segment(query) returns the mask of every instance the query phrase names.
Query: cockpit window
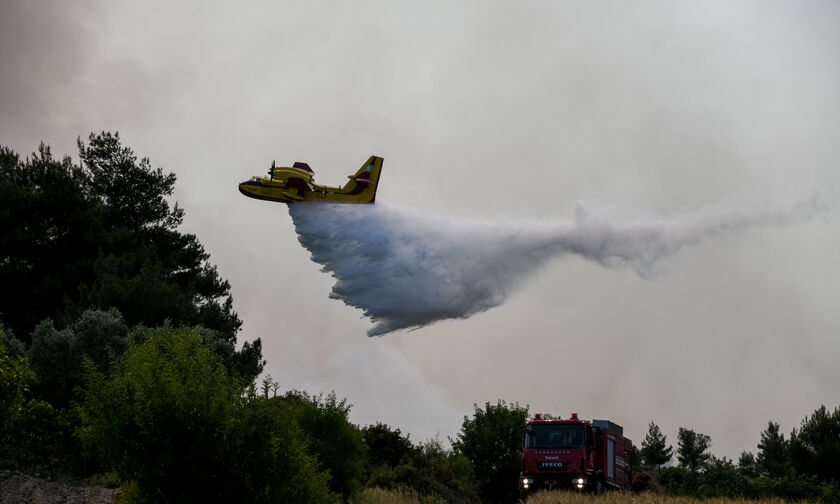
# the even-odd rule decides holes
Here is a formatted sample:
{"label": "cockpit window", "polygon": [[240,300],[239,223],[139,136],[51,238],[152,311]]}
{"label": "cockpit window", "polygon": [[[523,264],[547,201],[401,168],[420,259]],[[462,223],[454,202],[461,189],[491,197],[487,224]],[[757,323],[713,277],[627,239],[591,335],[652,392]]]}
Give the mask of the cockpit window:
{"label": "cockpit window", "polygon": [[525,448],[533,449],[538,448],[544,449],[571,448],[582,448],[584,441],[584,431],[582,425],[564,425],[539,424],[528,426],[525,439]]}

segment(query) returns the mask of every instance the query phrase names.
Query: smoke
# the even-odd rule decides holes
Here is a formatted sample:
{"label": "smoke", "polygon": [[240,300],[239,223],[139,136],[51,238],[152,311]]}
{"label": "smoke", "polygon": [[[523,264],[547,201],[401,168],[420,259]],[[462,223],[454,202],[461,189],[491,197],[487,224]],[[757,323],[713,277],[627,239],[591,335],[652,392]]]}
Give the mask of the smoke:
{"label": "smoke", "polygon": [[572,220],[566,222],[458,220],[379,203],[372,205],[350,205],[319,203],[289,205],[289,211],[303,246],[311,252],[311,257],[336,279],[330,297],[360,309],[374,324],[367,334],[373,337],[404,328],[419,328],[439,320],[463,318],[499,305],[549,260],[568,254],[576,254],[609,268],[630,267],[642,277],[655,276],[663,271],[659,264],[686,246],[698,244],[707,238],[760,225],[777,225],[812,215],[821,204],[815,199],[784,210],[760,211],[753,209],[707,208],[676,218],[626,218],[608,211],[592,212],[577,202]]}

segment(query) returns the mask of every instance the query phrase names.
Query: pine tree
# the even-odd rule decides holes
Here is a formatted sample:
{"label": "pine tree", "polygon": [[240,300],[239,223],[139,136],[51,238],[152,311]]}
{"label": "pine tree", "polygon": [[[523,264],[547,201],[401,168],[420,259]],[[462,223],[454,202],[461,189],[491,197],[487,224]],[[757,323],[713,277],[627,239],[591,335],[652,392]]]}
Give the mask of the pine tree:
{"label": "pine tree", "polygon": [[757,446],[758,450],[756,460],[756,464],[759,471],[762,475],[773,477],[781,477],[790,474],[790,463],[787,442],[779,430],[779,424],[770,421],[766,430],[761,432],[761,440]]}
{"label": "pine tree", "polygon": [[666,449],[666,437],[652,420],[649,424],[648,432],[642,444],[641,455],[645,465],[651,467],[656,466],[659,471],[662,464],[666,463],[671,459],[673,447],[668,445]]}
{"label": "pine tree", "polygon": [[710,456],[708,450],[711,445],[711,440],[708,435],[694,432],[693,430],[687,429],[680,427],[678,433],[678,450],[677,457],[681,466],[693,472],[697,472],[709,460]]}

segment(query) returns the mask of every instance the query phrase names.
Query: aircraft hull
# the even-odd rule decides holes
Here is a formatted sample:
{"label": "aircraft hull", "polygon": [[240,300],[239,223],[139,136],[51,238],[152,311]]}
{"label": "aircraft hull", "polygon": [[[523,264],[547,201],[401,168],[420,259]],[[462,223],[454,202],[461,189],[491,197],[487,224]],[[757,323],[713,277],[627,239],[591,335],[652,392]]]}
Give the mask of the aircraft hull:
{"label": "aircraft hull", "polygon": [[312,172],[296,168],[285,167],[273,168],[270,177],[255,177],[239,184],[239,191],[244,195],[251,198],[288,204],[293,203],[318,201],[363,204],[375,202],[375,198],[378,181],[382,166],[382,158],[372,155],[365,164],[353,175],[348,176],[349,180],[343,187],[322,186],[312,183]]}

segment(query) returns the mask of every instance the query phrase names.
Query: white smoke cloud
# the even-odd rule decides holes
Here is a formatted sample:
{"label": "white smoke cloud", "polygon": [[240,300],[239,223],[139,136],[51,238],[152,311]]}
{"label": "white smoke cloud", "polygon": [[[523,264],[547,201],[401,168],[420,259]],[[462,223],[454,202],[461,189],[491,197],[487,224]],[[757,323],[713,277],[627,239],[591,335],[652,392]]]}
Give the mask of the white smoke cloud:
{"label": "white smoke cloud", "polygon": [[391,205],[296,204],[288,206],[301,242],[311,253],[312,258],[337,280],[329,296],[359,309],[375,324],[367,334],[373,337],[404,328],[418,328],[444,319],[463,318],[499,305],[527,279],[549,260],[567,254],[576,254],[607,267],[630,267],[645,278],[661,272],[660,263],[688,245],[694,245],[709,237],[758,225],[780,224],[811,215],[820,205],[817,198],[785,210],[761,211],[727,207],[707,208],[676,218],[630,218],[610,215],[608,211],[590,212],[580,202],[576,205],[573,221],[566,222],[459,220],[426,214]]}

